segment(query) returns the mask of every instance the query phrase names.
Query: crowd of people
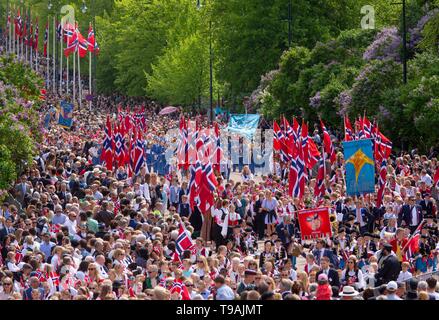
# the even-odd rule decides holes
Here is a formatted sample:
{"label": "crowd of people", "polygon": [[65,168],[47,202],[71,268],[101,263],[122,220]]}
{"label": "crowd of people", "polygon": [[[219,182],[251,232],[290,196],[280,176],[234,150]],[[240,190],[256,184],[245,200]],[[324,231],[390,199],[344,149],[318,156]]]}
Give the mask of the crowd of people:
{"label": "crowd of people", "polygon": [[[332,237],[302,241],[297,216],[299,210],[316,206],[313,191],[316,180],[311,175],[302,199],[288,197],[287,164],[281,163],[275,154],[273,173],[256,177],[248,167],[237,168],[235,173],[215,172],[219,185],[214,192],[215,204],[205,217],[196,206],[193,211],[189,203],[188,175],[174,168],[166,176],[144,167],[138,176],[129,177],[124,168],[105,169],[100,159],[106,116],[115,114],[119,105],[144,104],[147,123],[144,134],[149,142],[167,146],[170,142],[165,132],[179,127],[179,115],[159,116],[160,105],[149,101],[130,101],[118,96],[97,98],[91,110],[86,103],[74,110],[72,129],[65,129],[52,122],[47,129],[37,155],[2,202],[0,212],[0,300],[271,300],[439,300],[439,287],[437,283],[437,253],[439,249],[437,218],[438,189],[433,178],[438,162],[435,157],[422,155],[415,152],[393,155],[389,161],[383,205],[376,208],[374,194],[357,197],[346,196],[343,175],[343,159],[339,143],[337,160],[327,172],[324,202],[318,205],[330,207],[332,226]],[[192,238],[195,246],[179,255],[176,245],[182,226]],[[419,249],[407,255],[404,246],[416,230],[420,230]],[[41,116],[63,97],[49,94]],[[228,219],[226,236],[221,230]],[[321,145],[317,133],[313,138]]]}

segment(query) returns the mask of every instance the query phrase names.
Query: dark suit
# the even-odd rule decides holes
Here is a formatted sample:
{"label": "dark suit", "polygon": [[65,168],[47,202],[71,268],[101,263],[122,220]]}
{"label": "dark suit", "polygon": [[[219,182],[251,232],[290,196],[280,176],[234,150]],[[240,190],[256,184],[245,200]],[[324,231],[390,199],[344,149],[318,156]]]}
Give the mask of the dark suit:
{"label": "dark suit", "polygon": [[15,196],[16,194],[16,199],[22,206],[26,203],[25,202],[26,195],[30,195],[31,194],[31,190],[29,186],[26,184],[24,188],[22,183],[15,185],[15,192],[16,190]]}
{"label": "dark suit", "polygon": [[[332,251],[328,249],[324,249],[324,251],[323,256],[328,257],[330,261],[330,263],[335,267],[333,268],[338,268],[339,264],[339,260],[338,259]],[[320,265],[321,253],[319,250],[316,249],[312,252],[316,260],[316,262],[319,266]]]}
{"label": "dark suit", "polygon": [[417,224],[413,226],[412,225],[412,209],[414,208],[407,204],[404,204],[401,209],[401,213],[398,220],[398,224],[399,226],[403,220],[408,228],[409,226],[411,233],[415,230],[422,220],[423,217],[422,212],[422,207],[418,205],[415,205],[416,209],[417,217]]}
{"label": "dark suit", "polygon": [[385,257],[382,263],[382,267],[380,268],[375,276],[377,280],[377,285],[385,284],[389,282],[390,281],[396,281],[400,272],[401,268],[400,264],[396,256],[392,255],[387,255],[389,256]]}
{"label": "dark suit", "polygon": [[7,235],[12,234],[14,234],[15,231],[14,228],[11,227],[9,232],[4,228],[0,229],[0,243],[4,243],[3,242]]}
{"label": "dark suit", "polygon": [[[338,272],[334,269],[330,268],[328,272],[328,280],[330,285],[340,287],[340,283],[339,276]],[[323,273],[323,271],[321,270],[317,272],[316,277],[318,278],[319,275]]]}
{"label": "dark suit", "polygon": [[294,236],[294,225],[290,223],[291,224],[286,224],[283,222],[276,226],[276,231],[278,235],[279,238],[285,246],[289,244],[291,241],[291,237]]}

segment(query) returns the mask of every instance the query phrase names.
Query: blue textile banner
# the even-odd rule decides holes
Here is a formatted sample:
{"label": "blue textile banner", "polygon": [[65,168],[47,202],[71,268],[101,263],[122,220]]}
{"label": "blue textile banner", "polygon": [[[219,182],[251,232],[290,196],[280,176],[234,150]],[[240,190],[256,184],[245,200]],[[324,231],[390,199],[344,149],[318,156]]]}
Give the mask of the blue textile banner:
{"label": "blue textile banner", "polygon": [[346,179],[347,195],[360,195],[368,193],[375,193],[375,164],[372,149],[372,140],[368,139],[363,140],[360,140],[347,142],[343,142],[345,166],[346,172]]}
{"label": "blue textile banner", "polygon": [[236,114],[230,116],[229,125],[228,123],[227,131],[231,133],[235,133],[247,137],[248,139],[252,139],[259,124],[260,115],[256,114]]}
{"label": "blue textile banner", "polygon": [[58,124],[66,128],[70,128],[72,126],[73,118],[73,108],[74,108],[73,104],[69,103],[65,101],[61,101],[60,104],[59,116],[58,120]]}

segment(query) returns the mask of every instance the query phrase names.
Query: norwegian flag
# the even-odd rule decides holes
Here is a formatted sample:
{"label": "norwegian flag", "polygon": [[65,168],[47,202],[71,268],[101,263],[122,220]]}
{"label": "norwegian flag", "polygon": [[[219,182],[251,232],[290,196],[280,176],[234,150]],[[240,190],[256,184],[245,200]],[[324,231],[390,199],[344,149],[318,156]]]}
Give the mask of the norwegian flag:
{"label": "norwegian flag", "polygon": [[137,138],[135,135],[135,140],[134,161],[134,165],[135,163],[134,170],[133,170],[135,175],[139,174],[141,169],[144,165],[144,152],[145,152],[143,144],[143,140],[141,134],[141,133],[138,129],[137,134]]}
{"label": "norwegian flag", "polygon": [[15,254],[15,260],[17,264],[21,262],[23,257],[22,252],[21,254],[18,250]]}
{"label": "norwegian flag", "polygon": [[48,56],[47,49],[49,34],[49,21],[47,21],[46,26],[44,37],[44,56],[46,57]]}
{"label": "norwegian flag", "polygon": [[298,168],[296,162],[297,158],[293,157],[290,164],[289,175],[288,179],[289,189],[288,191],[290,196],[297,196],[295,193],[295,189],[296,191],[298,184],[299,186],[298,172]]}
{"label": "norwegian flag", "polygon": [[309,170],[313,170],[312,169],[319,160],[321,156],[321,155],[313,139],[308,139],[308,161],[307,166]]}
{"label": "norwegian flag", "polygon": [[114,134],[114,143],[115,151],[114,149],[115,157],[115,161],[117,162],[118,166],[123,166],[124,162],[125,155],[122,156],[122,147],[123,149],[122,142],[122,134],[118,124],[115,125]]}
{"label": "norwegian flag", "polygon": [[77,35],[78,43],[78,50],[80,58],[84,58],[87,54],[89,45],[88,42],[79,31],[78,26],[76,26],[76,30],[75,31]]}
{"label": "norwegian flag", "polygon": [[317,177],[317,179],[314,190],[314,194],[315,196],[320,198],[324,196],[325,194],[325,186],[324,182],[326,174],[325,158],[325,154],[323,151],[320,159]]}
{"label": "norwegian flag", "polygon": [[274,137],[273,146],[274,150],[278,151],[282,151],[281,150],[283,144],[283,140],[284,138],[283,133],[275,119],[273,125]]}
{"label": "norwegian flag", "polygon": [[50,225],[49,226],[49,232],[52,233],[56,234],[60,232],[61,230],[61,226],[58,224],[52,224]]}
{"label": "norwegian flag", "polygon": [[364,139],[365,137],[363,121],[363,120],[360,115],[357,121],[356,119],[355,125],[356,127],[357,136],[357,140]]}
{"label": "norwegian flag", "polygon": [[183,284],[181,279],[178,279],[173,282],[170,292],[172,293],[170,294],[176,293],[180,294],[183,301],[184,300],[191,300],[190,297],[189,293],[186,286]]}
{"label": "norwegian flag", "polygon": [[176,240],[176,252],[177,252],[179,256],[181,256],[185,250],[192,250],[195,246],[191,238],[188,234],[182,223],[180,223],[179,228],[179,234]]}
{"label": "norwegian flag", "polygon": [[39,25],[38,18],[37,16],[35,23],[35,30],[33,46],[34,50],[36,51],[38,50],[39,34]]}
{"label": "norwegian flag", "polygon": [[18,37],[22,37],[23,33],[22,27],[23,29],[23,23],[22,18],[20,13],[20,9],[18,9],[17,16],[15,20],[15,32]]}
{"label": "norwegian flag", "polygon": [[284,156],[284,160],[288,161],[293,157],[294,151],[297,145],[298,141],[298,137],[297,132],[295,129],[296,120],[294,118],[293,122],[294,120],[293,129],[290,125],[288,121],[285,117],[283,117],[284,137],[284,147],[283,151],[285,155]]}
{"label": "norwegian flag", "polygon": [[63,30],[62,26],[60,22],[57,22],[56,27],[56,37],[58,41],[61,41],[63,34],[62,35],[63,31]]}
{"label": "norwegian flag", "polygon": [[110,120],[110,118],[107,114],[107,118],[105,130],[105,134],[101,156],[101,161],[105,162],[106,169],[111,171],[113,168],[113,149],[112,140],[113,142],[112,133],[112,128]]}
{"label": "norwegian flag", "polygon": [[332,143],[332,141],[328,132],[322,120],[320,120],[324,138],[324,149],[330,160],[332,165],[336,160],[336,156],[334,147]]}
{"label": "norwegian flag", "polygon": [[296,166],[298,170],[298,184],[296,184],[294,193],[296,197],[302,198],[304,194],[304,191],[306,179],[306,168],[304,158],[304,154],[301,141],[299,141],[297,154],[296,161]]}
{"label": "norwegian flag", "polygon": [[55,287],[58,287],[60,284],[60,276],[55,272],[49,272],[51,273],[46,273],[46,277],[47,279],[51,279],[52,283]]}
{"label": "norwegian flag", "polygon": [[436,169],[433,180],[434,180],[434,186],[438,188],[439,186],[439,165]]}
{"label": "norwegian flag", "polygon": [[345,134],[345,141],[351,141],[355,140],[355,137],[353,129],[349,119],[348,116],[344,116],[344,120]]}
{"label": "norwegian flag", "polygon": [[303,153],[303,159],[306,166],[305,169],[305,174],[306,174],[305,178],[307,179],[307,172],[306,168],[308,165],[309,160],[308,159],[309,155],[308,144],[308,140],[310,140],[308,136],[308,126],[303,119],[302,123],[301,138],[302,149]]}
{"label": "norwegian flag", "polygon": [[47,280],[46,276],[44,272],[39,270],[37,270],[35,271],[36,275],[36,276],[40,282],[45,282]]}
{"label": "norwegian flag", "polygon": [[188,141],[188,126],[186,121],[183,115],[182,115],[180,119],[179,131],[180,137],[177,154],[178,154],[178,167],[187,170],[189,166],[188,159],[188,150],[189,146]]}
{"label": "norwegian flag", "polygon": [[32,47],[34,46],[33,39],[33,25],[31,21],[29,22],[30,26],[29,33],[28,43],[27,41],[27,46]]}
{"label": "norwegian flag", "polygon": [[223,151],[221,147],[221,143],[220,130],[219,126],[217,122],[215,122],[214,127],[214,142],[215,148],[213,156],[213,168],[219,171],[221,162],[223,158]]}
{"label": "norwegian flag", "polygon": [[387,159],[383,159],[381,165],[379,175],[379,187],[377,196],[376,201],[376,207],[379,208],[381,207],[382,202],[384,194],[385,184],[386,186],[387,168]]}
{"label": "norwegian flag", "polygon": [[364,138],[368,139],[372,137],[372,125],[368,118],[367,118],[365,114],[362,122],[363,126]]}
{"label": "norwegian flag", "polygon": [[404,257],[406,261],[410,261],[414,254],[419,251],[419,240],[421,236],[421,230],[425,222],[425,220],[423,220],[419,225],[411,237],[410,237],[405,246],[402,250],[404,253]]}
{"label": "norwegian flag", "polygon": [[200,204],[199,207],[200,211],[204,214],[207,214],[212,206],[214,205],[214,198],[213,194],[217,187],[218,183],[216,178],[213,172],[212,165],[210,163],[203,165],[202,172],[202,176],[199,191]]}
{"label": "norwegian flag", "polygon": [[93,52],[94,52],[95,48],[95,36],[93,28],[91,23],[90,22],[88,34],[88,40],[87,38],[88,44],[88,51]]}
{"label": "norwegian flag", "polygon": [[76,28],[69,24],[66,24],[64,27],[65,41],[67,44],[66,48],[64,50],[64,54],[67,58],[68,57],[73,53],[77,51],[79,42],[76,31]]}

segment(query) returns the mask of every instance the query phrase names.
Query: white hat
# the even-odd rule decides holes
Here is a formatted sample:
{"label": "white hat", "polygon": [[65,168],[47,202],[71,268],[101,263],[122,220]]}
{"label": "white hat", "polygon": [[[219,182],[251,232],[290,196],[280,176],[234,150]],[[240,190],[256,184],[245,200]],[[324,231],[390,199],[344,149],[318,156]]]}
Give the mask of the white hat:
{"label": "white hat", "polygon": [[397,287],[397,283],[394,281],[390,281],[386,286],[386,290],[392,292],[396,291],[398,286]]}
{"label": "white hat", "polygon": [[342,293],[338,294],[342,297],[345,296],[349,296],[353,297],[358,295],[359,293],[359,292],[355,290],[352,286],[344,286],[343,289]]}

